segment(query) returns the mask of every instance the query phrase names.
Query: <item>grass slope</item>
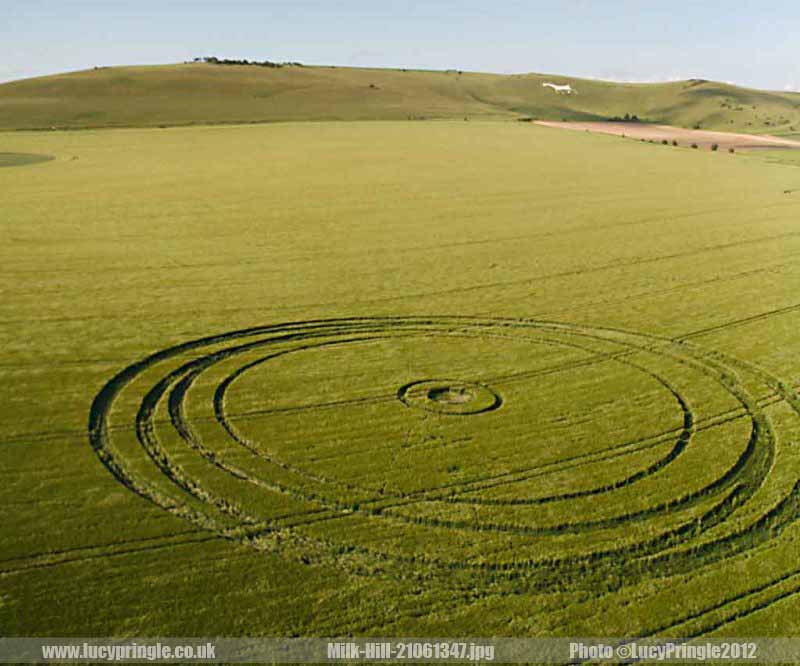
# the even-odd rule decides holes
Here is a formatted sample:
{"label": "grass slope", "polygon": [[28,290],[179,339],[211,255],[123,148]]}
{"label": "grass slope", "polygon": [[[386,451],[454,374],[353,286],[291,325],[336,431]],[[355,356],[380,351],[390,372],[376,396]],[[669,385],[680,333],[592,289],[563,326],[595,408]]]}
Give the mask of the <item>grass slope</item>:
{"label": "grass slope", "polygon": [[[0,128],[14,129],[176,125],[301,120],[393,120],[413,118],[505,118],[527,116],[549,120],[600,120],[631,113],[648,120],[688,127],[772,133],[797,132],[800,127],[800,95],[746,89],[719,83],[697,80],[658,84],[624,84],[538,74],[510,75],[442,71],[290,66],[276,69],[251,66],[225,66],[206,64],[184,64],[159,66],[104,68],[17,81],[0,85]],[[547,82],[571,84],[578,94],[558,94],[541,84]]]}

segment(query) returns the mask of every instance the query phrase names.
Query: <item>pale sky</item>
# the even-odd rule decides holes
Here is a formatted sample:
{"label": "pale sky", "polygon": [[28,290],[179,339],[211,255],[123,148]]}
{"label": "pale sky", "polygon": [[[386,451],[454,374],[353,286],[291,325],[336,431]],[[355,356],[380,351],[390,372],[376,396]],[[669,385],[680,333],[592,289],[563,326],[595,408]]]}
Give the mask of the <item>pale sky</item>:
{"label": "pale sky", "polygon": [[506,73],[530,71],[619,80],[658,81],[696,77],[725,81],[759,88],[800,90],[800,3],[795,0],[752,1],[550,0],[546,1],[350,0],[295,0],[291,2],[263,0],[0,0],[0,81],[105,65],[174,63],[205,55],[324,64],[470,70]]}

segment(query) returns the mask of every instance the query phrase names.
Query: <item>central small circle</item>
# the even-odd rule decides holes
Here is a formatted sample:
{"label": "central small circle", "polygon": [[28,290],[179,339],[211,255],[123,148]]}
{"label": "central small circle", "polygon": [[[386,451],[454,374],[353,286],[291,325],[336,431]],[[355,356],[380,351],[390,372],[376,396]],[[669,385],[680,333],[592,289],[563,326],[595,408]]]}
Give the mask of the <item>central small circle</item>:
{"label": "central small circle", "polygon": [[498,393],[486,385],[475,382],[468,382],[459,380],[433,379],[427,379],[414,382],[402,386],[398,391],[398,399],[407,406],[432,412],[448,415],[472,415],[491,411],[501,406],[503,400]]}
{"label": "central small circle", "polygon": [[434,401],[449,404],[464,404],[474,400],[474,393],[465,387],[453,387],[449,386],[445,387],[431,389],[428,393],[428,398]]}

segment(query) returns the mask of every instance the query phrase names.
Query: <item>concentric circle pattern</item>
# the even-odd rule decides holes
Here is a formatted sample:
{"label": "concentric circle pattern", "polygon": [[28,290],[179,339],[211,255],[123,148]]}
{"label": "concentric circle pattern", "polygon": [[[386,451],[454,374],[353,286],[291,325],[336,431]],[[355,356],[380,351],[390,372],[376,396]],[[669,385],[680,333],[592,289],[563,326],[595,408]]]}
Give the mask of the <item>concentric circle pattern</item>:
{"label": "concentric circle pattern", "polygon": [[480,414],[499,408],[502,403],[502,398],[489,387],[473,382],[466,382],[458,380],[421,380],[403,386],[398,392],[399,399],[408,406],[441,414],[448,414],[458,416]]}
{"label": "concentric circle pattern", "polygon": [[[252,328],[192,341],[158,352],[118,373],[97,395],[90,414],[90,441],[103,463],[128,488],[189,521],[259,548],[277,549],[291,556],[332,558],[342,565],[403,575],[464,575],[517,585],[522,578],[543,589],[612,588],[648,577],[674,574],[745,551],[777,535],[798,516],[798,487],[793,476],[775,472],[794,461],[794,446],[780,432],[797,424],[800,405],[785,384],[754,366],[686,342],[630,332],[555,322],[461,317],[373,317],[299,322]],[[766,416],[781,403],[780,422]]]}

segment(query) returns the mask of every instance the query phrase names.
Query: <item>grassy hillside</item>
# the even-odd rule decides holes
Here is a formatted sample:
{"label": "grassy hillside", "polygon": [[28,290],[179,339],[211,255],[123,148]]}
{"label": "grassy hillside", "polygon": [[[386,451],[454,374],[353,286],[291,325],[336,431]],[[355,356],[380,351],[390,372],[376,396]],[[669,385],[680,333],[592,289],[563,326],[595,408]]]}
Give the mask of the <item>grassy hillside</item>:
{"label": "grassy hillside", "polygon": [[[0,85],[0,129],[74,128],[116,126],[145,126],[301,120],[365,120],[503,118],[527,116],[550,120],[599,120],[631,113],[648,120],[688,127],[772,133],[800,132],[800,94],[766,92],[699,80],[657,84],[622,84],[540,74],[506,75],[462,72],[292,66],[273,68],[200,64],[105,68],[18,81]],[[572,85],[576,94],[560,94],[541,85],[545,82]]]}

